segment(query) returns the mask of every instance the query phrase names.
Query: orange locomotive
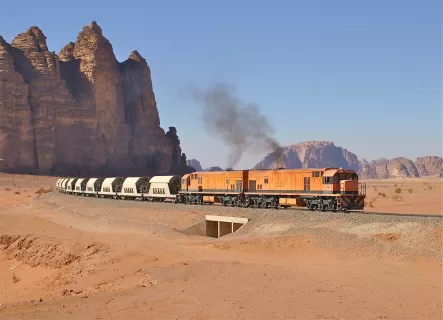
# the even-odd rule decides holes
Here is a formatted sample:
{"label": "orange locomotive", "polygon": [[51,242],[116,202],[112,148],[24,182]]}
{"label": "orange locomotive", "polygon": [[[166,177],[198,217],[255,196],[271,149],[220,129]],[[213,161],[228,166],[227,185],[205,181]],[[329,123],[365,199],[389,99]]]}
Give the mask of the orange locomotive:
{"label": "orange locomotive", "polygon": [[182,177],[181,186],[178,197],[179,202],[190,204],[219,203],[228,206],[274,208],[296,206],[305,206],[309,209],[314,210],[318,209],[323,211],[350,210],[364,210],[365,185],[358,182],[358,176],[355,171],[338,168],[318,168],[316,169],[288,169],[266,170],[244,170],[213,172],[195,172]]}

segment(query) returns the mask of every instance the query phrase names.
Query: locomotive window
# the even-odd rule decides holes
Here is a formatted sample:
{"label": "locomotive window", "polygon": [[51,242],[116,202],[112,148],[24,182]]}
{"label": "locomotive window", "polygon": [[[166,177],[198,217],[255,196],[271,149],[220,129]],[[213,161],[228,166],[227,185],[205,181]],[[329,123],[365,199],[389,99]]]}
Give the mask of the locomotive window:
{"label": "locomotive window", "polygon": [[186,184],[186,179],[182,179],[181,182],[182,184]]}
{"label": "locomotive window", "polygon": [[198,177],[198,184],[202,184],[202,177]]}
{"label": "locomotive window", "polygon": [[313,171],[312,173],[312,177],[320,177],[320,171]]}
{"label": "locomotive window", "polygon": [[264,178],[264,184],[268,184],[268,178]]}
{"label": "locomotive window", "polygon": [[230,180],[228,179],[226,179],[226,185],[229,185],[230,184]]}

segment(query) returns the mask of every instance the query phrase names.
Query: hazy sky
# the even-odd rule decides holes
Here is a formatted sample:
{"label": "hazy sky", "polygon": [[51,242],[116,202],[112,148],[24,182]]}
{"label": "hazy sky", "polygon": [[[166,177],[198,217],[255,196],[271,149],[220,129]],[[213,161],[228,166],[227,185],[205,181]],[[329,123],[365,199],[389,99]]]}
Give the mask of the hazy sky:
{"label": "hazy sky", "polygon": [[[145,57],[150,66],[162,127],[167,131],[168,125],[177,127],[183,150],[189,158],[199,158],[204,168],[217,165],[226,167],[228,150],[218,138],[208,135],[201,121],[201,110],[185,97],[188,84],[203,86],[220,81],[235,85],[238,96],[247,102],[257,103],[275,129],[275,138],[283,145],[309,140],[329,140],[368,160],[402,156],[411,157],[442,154],[442,8],[440,0],[331,0],[254,1],[250,0],[224,1],[193,0],[181,1],[106,1],[78,0],[73,2],[23,0],[8,1],[0,20],[0,34],[9,42],[19,33],[34,25],[39,26],[47,37],[49,49],[57,52],[70,41],[74,41],[84,25],[96,20],[113,46],[117,59],[123,62],[135,48]],[[238,167],[249,167],[261,160],[262,154],[247,154]]]}

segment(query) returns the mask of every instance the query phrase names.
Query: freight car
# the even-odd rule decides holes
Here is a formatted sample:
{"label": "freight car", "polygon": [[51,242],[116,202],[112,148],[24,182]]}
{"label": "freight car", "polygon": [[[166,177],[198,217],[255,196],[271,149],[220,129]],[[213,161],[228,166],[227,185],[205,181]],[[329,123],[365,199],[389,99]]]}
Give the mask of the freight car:
{"label": "freight car", "polygon": [[127,177],[95,178],[62,178],[57,180],[56,186],[59,191],[65,193],[87,196],[95,195],[95,197],[121,199],[125,200],[129,199],[155,201],[164,201],[168,199],[177,203],[177,195],[180,188],[180,176],[156,176],[151,178],[147,177]]}
{"label": "freight car", "polygon": [[124,182],[122,187],[122,191],[118,194],[122,200],[131,199],[139,200],[143,200],[143,194],[149,192],[150,182],[149,184],[150,177],[129,177],[124,180]]}
{"label": "freight car", "polygon": [[144,194],[144,198],[149,201],[164,201],[167,199],[171,200],[177,203],[176,197],[180,187],[180,176],[154,176],[149,180],[150,186],[148,194]]}
{"label": "freight car", "polygon": [[178,198],[181,203],[189,204],[220,203],[225,206],[272,208],[296,206],[304,206],[311,210],[319,209],[323,211],[352,210],[364,210],[365,185],[358,182],[358,175],[352,170],[347,170],[340,168],[320,168],[318,169],[290,169],[268,170],[249,170],[214,172],[196,172],[183,176]]}

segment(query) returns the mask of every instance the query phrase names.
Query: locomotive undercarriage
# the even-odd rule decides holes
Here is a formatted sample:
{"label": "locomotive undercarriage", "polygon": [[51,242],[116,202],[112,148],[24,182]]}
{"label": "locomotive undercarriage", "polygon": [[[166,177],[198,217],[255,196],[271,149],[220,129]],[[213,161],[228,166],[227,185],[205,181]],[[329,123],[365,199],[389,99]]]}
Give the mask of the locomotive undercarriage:
{"label": "locomotive undercarriage", "polygon": [[306,208],[307,208],[312,211],[319,210],[324,211],[322,212],[329,211],[335,212],[338,210],[342,210],[339,198],[333,197],[335,198],[329,197],[331,198],[315,197],[317,198],[304,199],[306,204]]}
{"label": "locomotive undercarriage", "polygon": [[[278,209],[287,206],[280,206],[279,200],[280,196],[250,195],[238,194],[236,195],[216,195],[215,197],[221,205],[234,207],[268,208]],[[300,197],[300,199],[304,200],[308,209],[312,211],[316,210],[320,210],[324,212],[329,211],[335,212],[338,210],[346,211],[346,208],[341,208],[341,203],[339,197],[310,197],[308,198]],[[181,194],[177,199],[177,203],[200,205],[206,204],[203,198],[205,196],[201,194]],[[208,203],[212,205],[213,201]]]}

